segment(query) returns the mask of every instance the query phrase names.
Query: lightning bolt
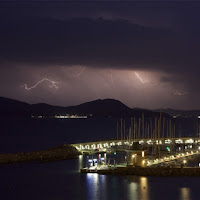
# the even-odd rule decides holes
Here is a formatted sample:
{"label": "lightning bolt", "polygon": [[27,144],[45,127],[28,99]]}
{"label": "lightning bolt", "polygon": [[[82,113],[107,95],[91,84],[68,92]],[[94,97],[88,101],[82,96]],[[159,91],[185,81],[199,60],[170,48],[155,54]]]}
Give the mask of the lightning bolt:
{"label": "lightning bolt", "polygon": [[173,93],[173,95],[178,96],[184,96],[188,94],[188,92],[184,91],[175,90]]}
{"label": "lightning bolt", "polygon": [[25,90],[30,90],[35,88],[41,83],[45,81],[47,81],[51,83],[49,86],[50,88],[54,88],[53,87],[57,89],[58,89],[58,88],[57,84],[60,82],[49,80],[51,79],[45,78],[37,82],[34,86],[29,87],[27,86],[29,85],[25,84],[19,87],[24,87]]}
{"label": "lightning bolt", "polygon": [[110,77],[112,85],[114,84],[113,78],[112,69],[110,71]]}
{"label": "lightning bolt", "polygon": [[139,79],[142,84],[147,83],[147,81],[142,79],[138,73],[136,71],[135,74],[138,79]]}
{"label": "lightning bolt", "polygon": [[85,67],[76,75],[72,77],[78,77],[84,72],[87,67]]}

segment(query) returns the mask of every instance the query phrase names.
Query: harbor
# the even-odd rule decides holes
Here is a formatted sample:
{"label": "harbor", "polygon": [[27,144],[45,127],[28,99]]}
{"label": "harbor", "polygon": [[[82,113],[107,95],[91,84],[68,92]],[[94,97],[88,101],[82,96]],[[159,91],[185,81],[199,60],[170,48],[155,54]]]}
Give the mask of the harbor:
{"label": "harbor", "polygon": [[[175,128],[175,122],[170,120],[167,121],[165,126],[165,118],[162,118],[160,113],[160,119],[156,118],[152,120],[147,121],[144,117],[136,122],[131,119],[130,127],[127,129],[125,126],[125,121],[121,119],[121,125],[117,124],[117,139],[112,140],[91,142],[87,143],[71,144],[84,155],[87,155],[87,162],[85,167],[81,169],[81,173],[119,174],[124,174],[129,175],[129,174],[141,176],[141,175],[148,176],[154,175],[159,176],[169,176],[173,175],[182,176],[184,175],[199,176],[200,174],[199,168],[200,164],[200,160],[193,166],[188,165],[192,160],[199,157],[200,144],[199,131],[199,123],[197,127],[197,134],[193,137],[181,137],[179,130]],[[177,137],[177,132],[179,132],[179,137]]]}

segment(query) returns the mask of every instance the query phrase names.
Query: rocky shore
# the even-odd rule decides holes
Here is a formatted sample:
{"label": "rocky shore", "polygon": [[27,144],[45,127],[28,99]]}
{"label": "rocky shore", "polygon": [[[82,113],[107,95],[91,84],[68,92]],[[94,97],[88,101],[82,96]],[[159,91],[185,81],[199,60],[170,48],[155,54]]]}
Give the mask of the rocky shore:
{"label": "rocky shore", "polygon": [[[178,168],[160,167],[151,168],[147,167],[146,168],[132,167],[118,167],[114,169],[98,170],[97,169],[96,173],[103,174],[121,175],[125,175],[144,176],[200,176],[200,168],[196,167],[190,167]],[[88,173],[86,169],[82,169],[81,172],[84,173]]]}
{"label": "rocky shore", "polygon": [[81,154],[76,148],[70,145],[65,144],[60,146],[55,147],[45,150],[42,151],[28,152],[13,153],[7,154],[0,154],[0,164],[7,164],[23,162],[34,161],[45,162],[58,160],[62,160],[74,158]]}

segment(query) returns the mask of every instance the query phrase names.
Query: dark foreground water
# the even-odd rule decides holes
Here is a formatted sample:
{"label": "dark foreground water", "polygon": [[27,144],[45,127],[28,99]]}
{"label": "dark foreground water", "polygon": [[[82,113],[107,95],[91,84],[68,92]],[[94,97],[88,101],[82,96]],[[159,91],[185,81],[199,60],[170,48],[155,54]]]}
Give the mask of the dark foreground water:
{"label": "dark foreground water", "polygon": [[[84,165],[83,160],[85,159],[81,158],[71,160],[47,163],[29,163],[9,165],[0,165],[0,200],[74,200],[78,199],[99,200],[156,200],[189,200],[191,199],[200,200],[200,178],[194,177],[145,177],[123,176],[118,176],[90,174],[80,174],[79,169]],[[99,119],[77,120],[64,120],[46,119],[42,120],[12,119],[9,120],[1,119],[0,134],[0,152],[11,152],[41,150],[53,146],[65,143],[73,143],[87,141],[98,140],[116,137],[116,123],[117,119]]]}
{"label": "dark foreground water", "polygon": [[84,199],[93,200],[97,199],[101,200],[105,199],[109,200],[113,199],[114,200],[168,200],[188,200],[192,199],[199,200],[200,196],[200,178],[194,177],[146,177],[124,176],[101,175],[95,174],[80,174],[79,169],[83,164],[83,159],[81,156],[77,159],[47,163],[30,163],[0,166],[0,199],[7,200],[7,199],[18,200],[53,200]]}
{"label": "dark foreground water", "polygon": [[100,140],[107,139],[116,138],[116,127],[117,119],[110,118],[80,119],[20,119],[16,119],[0,119],[0,153],[12,152],[41,150],[66,143],[76,143]]}

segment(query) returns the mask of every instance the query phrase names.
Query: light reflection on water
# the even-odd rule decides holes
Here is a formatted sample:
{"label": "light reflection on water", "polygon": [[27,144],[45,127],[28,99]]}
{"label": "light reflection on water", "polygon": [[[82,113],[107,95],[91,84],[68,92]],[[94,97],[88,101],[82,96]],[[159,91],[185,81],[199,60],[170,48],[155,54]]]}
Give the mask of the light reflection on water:
{"label": "light reflection on water", "polygon": [[87,195],[88,199],[98,199],[99,185],[99,175],[95,173],[94,174],[92,173],[88,173],[86,176],[87,182],[86,180],[87,188]]}
{"label": "light reflection on water", "polygon": [[138,184],[134,182],[130,182],[132,183],[129,183],[129,188],[128,186],[129,194],[130,199],[138,199]]}
{"label": "light reflection on water", "polygon": [[137,178],[117,176],[100,175],[96,173],[88,173],[87,175],[86,173],[87,195],[87,199],[113,199],[118,200],[122,199],[133,200],[148,200],[150,199],[149,195],[147,179],[146,177],[137,177]]}
{"label": "light reflection on water", "polygon": [[87,199],[101,199],[107,196],[106,178],[105,175],[100,175],[96,173],[89,173],[86,175],[87,193]]}
{"label": "light reflection on water", "polygon": [[190,188],[189,188],[183,187],[185,188],[180,188],[180,194],[181,192],[180,196],[180,200],[190,200],[191,199]]}
{"label": "light reflection on water", "polygon": [[145,200],[149,200],[148,185],[147,178],[145,177],[141,177],[140,180],[140,191],[141,199]]}
{"label": "light reflection on water", "polygon": [[79,159],[78,157],[79,161],[78,159],[79,167],[79,171],[82,167],[83,169],[83,155],[79,155]]}
{"label": "light reflection on water", "polygon": [[[147,177],[125,176],[101,175],[94,173],[85,174],[86,182],[86,199],[90,200],[97,199],[97,200],[106,199],[110,200],[111,199],[119,200],[123,199],[128,200],[158,200],[163,199],[161,200],[169,199],[192,200],[192,195],[191,191],[189,187],[181,187],[182,181],[181,177]],[[78,164],[80,166],[84,166],[87,160],[83,157],[79,157]]]}
{"label": "light reflection on water", "polygon": [[77,159],[48,163],[31,163],[12,165],[8,165],[1,166],[0,175],[0,189],[1,199],[17,199],[24,200],[28,199],[33,200],[45,200],[43,199],[54,200],[58,199],[63,200],[69,199],[76,200],[152,200],[195,200],[199,199],[200,193],[199,187],[200,183],[200,178],[196,177],[147,177],[125,176],[103,175],[95,174],[80,174],[79,171],[80,167],[85,166],[85,157],[80,155]]}

